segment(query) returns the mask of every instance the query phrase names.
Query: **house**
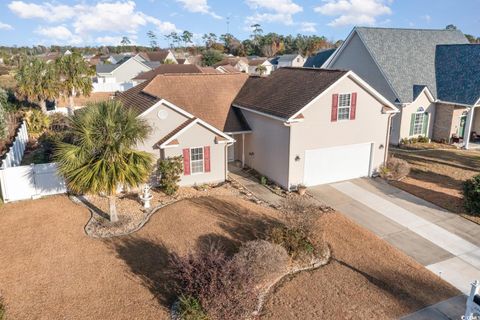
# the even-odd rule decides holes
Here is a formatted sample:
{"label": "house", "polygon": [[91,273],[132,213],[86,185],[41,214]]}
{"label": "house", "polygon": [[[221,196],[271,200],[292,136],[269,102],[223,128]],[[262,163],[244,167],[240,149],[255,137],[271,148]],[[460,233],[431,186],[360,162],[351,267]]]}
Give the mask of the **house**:
{"label": "house", "polygon": [[479,110],[480,102],[480,44],[464,44],[460,45],[437,45],[435,59],[436,85],[437,96],[436,105],[436,116],[433,131],[433,135],[434,139],[448,141],[452,136],[462,140],[463,146],[468,149],[471,146],[476,147],[480,147],[480,114]]}
{"label": "house", "polygon": [[247,58],[239,57],[226,57],[226,58],[212,66],[215,68],[221,67],[229,65],[233,67],[238,71],[247,73],[249,68],[249,63]]}
{"label": "house", "polygon": [[107,56],[102,60],[108,64],[119,64],[122,60],[123,62],[126,58],[130,58],[134,55],[127,53],[123,53],[125,54],[112,54]]}
{"label": "house", "polygon": [[298,54],[284,54],[286,55],[281,55],[270,59],[270,63],[273,65],[273,69],[275,70],[279,68],[286,67],[302,67],[305,63],[305,59],[302,55]]}
{"label": "house", "polygon": [[248,75],[242,73],[230,74],[166,74],[160,75],[118,95],[117,99],[123,102],[124,106],[133,110],[153,128],[149,137],[137,147],[152,154],[157,159],[165,159],[176,156],[183,156],[184,171],[181,177],[180,186],[189,185],[222,182],[227,178],[227,160],[228,149],[234,142],[232,135],[246,132],[250,130],[241,113],[231,107],[232,102],[248,78]]}
{"label": "house", "polygon": [[150,80],[161,74],[185,74],[208,73],[221,73],[215,69],[211,67],[201,67],[196,65],[188,64],[163,64],[156,68],[147,72],[143,72],[138,75],[134,78],[132,80],[135,86],[136,85],[145,81]]}
{"label": "house", "polygon": [[146,61],[157,62],[161,64],[177,64],[178,62],[175,56],[171,50],[158,50],[154,51],[140,52],[140,56],[146,60]]}
{"label": "house", "polygon": [[152,127],[152,131],[147,139],[136,147],[152,154],[157,159],[166,159],[176,156],[182,156],[184,169],[180,182],[182,186],[223,181],[227,178],[228,162],[238,162],[242,165],[251,167],[286,189],[293,189],[302,184],[309,186],[373,175],[385,161],[388,153],[389,128],[392,118],[399,110],[352,71],[285,67],[266,77],[250,77],[243,73],[207,74],[160,74],[118,95],[118,99]]}
{"label": "house", "polygon": [[306,59],[304,64],[303,67],[310,68],[321,68],[322,66],[330,57],[335,51],[337,49],[333,48],[328,48],[330,49],[325,49],[318,51],[315,55],[311,56]]}
{"label": "house", "polygon": [[[401,113],[392,123],[390,143],[399,144],[402,139],[423,136],[439,141],[452,142],[459,142],[465,147],[469,148],[470,129],[475,123],[473,114],[474,108],[470,101],[462,101],[451,94],[451,85],[458,89],[458,82],[475,83],[475,77],[472,73],[462,74],[460,79],[452,80],[443,66],[450,65],[462,70],[461,62],[471,67],[475,64],[474,60],[456,62],[452,60],[457,51],[475,51],[474,47],[443,48],[442,45],[468,44],[468,41],[460,30],[399,29],[355,27],[345,41],[325,63],[324,67],[333,69],[340,68],[351,69],[400,109]],[[450,84],[445,83],[445,78],[450,79]],[[455,69],[450,72],[459,75]],[[468,74],[471,79],[463,78]]]}
{"label": "house", "polygon": [[154,62],[146,61],[138,55],[131,57],[125,57],[116,64],[96,64],[96,76],[93,82],[93,92],[108,92],[123,91],[134,86],[132,79],[141,73],[152,70],[160,65],[158,62]]}
{"label": "house", "polygon": [[240,135],[234,134],[235,143],[229,156],[230,160],[239,160],[242,164],[253,168],[286,189],[294,189],[299,185],[310,186],[373,175],[385,161],[388,153],[389,127],[392,117],[399,111],[394,105],[364,81],[352,71],[284,67],[274,72],[268,77],[251,77],[246,83],[233,102],[233,107],[241,111],[250,129]]}
{"label": "house", "polygon": [[237,73],[241,72],[234,67],[228,64],[227,65],[219,66],[214,69],[222,73]]}
{"label": "house", "polygon": [[186,58],[176,58],[178,64],[190,64],[190,61]]}
{"label": "house", "polygon": [[[250,59],[248,62],[249,66],[248,67],[248,74],[253,75],[270,75],[273,70],[273,66],[267,58],[253,58],[255,59]],[[262,70],[263,68],[263,71],[259,71]]]}

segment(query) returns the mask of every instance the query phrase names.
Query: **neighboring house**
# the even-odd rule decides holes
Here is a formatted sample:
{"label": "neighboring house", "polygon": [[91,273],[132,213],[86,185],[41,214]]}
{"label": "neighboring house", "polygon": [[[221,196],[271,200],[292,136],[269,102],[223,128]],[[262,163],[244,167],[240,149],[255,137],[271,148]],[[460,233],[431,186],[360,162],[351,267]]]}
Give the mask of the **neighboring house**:
{"label": "neighboring house", "polygon": [[219,66],[214,69],[222,73],[237,73],[242,72],[236,69],[236,68],[232,66],[227,64],[228,65]]}
{"label": "neighboring house", "polygon": [[228,149],[235,141],[231,135],[244,132],[249,132],[250,128],[239,111],[231,108],[232,102],[248,78],[248,75],[242,73],[232,74],[215,74],[199,74],[159,75],[119,95],[118,99],[128,108],[133,110],[153,128],[149,136],[138,148],[152,154],[157,159],[165,159],[176,156],[183,156],[184,171],[181,177],[180,186],[221,182],[227,179],[227,160]]}
{"label": "neighboring house", "polygon": [[191,64],[189,60],[186,58],[176,58],[178,64]]}
{"label": "neighboring house", "polygon": [[304,63],[303,67],[312,68],[321,68],[322,66],[330,57],[335,51],[337,49],[333,48],[329,48],[331,49],[327,49],[321,50],[314,55],[307,58]]}
{"label": "neighboring house", "polygon": [[239,57],[228,57],[213,65],[214,69],[215,68],[221,67],[229,65],[233,67],[238,71],[247,73],[249,69],[249,63],[247,58]]}
{"label": "neighboring house", "polygon": [[[390,101],[399,107],[401,114],[395,118],[391,128],[390,143],[399,144],[404,139],[421,136],[425,136],[438,141],[461,142],[464,147],[468,148],[469,144],[471,128],[477,128],[473,106],[476,102],[458,98],[463,95],[458,83],[469,84],[475,83],[477,75],[473,73],[457,73],[465,68],[477,68],[478,59],[458,60],[455,55],[461,51],[473,52],[475,47],[471,47],[445,48],[441,45],[458,44],[468,44],[467,40],[461,31],[457,30],[396,29],[388,28],[377,28],[355,27],[345,41],[325,63],[324,67],[331,69],[350,69],[354,71]],[[459,69],[446,70],[444,66],[451,66]],[[456,74],[459,78],[451,78],[451,74]],[[452,94],[452,87],[459,91]],[[448,78],[450,82],[446,84],[444,78]]]}
{"label": "neighboring house", "polygon": [[[273,66],[267,58],[254,58],[256,59],[251,59],[248,61],[249,65],[248,70],[248,74],[253,75],[263,75],[267,76],[270,75],[273,70]],[[259,72],[259,68],[263,67],[264,69],[263,73]]]}
{"label": "neighboring house", "polygon": [[131,54],[127,53],[125,54],[114,54],[110,55],[103,60],[106,61],[107,64],[114,64],[112,65],[118,64],[122,61],[123,61],[127,58],[131,58],[132,56]]}
{"label": "neighboring house", "polygon": [[241,111],[251,129],[248,133],[233,136],[237,142],[229,156],[231,160],[239,160],[287,189],[295,189],[299,184],[309,186],[373,175],[385,161],[388,153],[388,130],[392,116],[398,112],[397,108],[353,72],[349,71],[300,68],[281,68],[265,78],[253,77],[249,79],[234,101],[233,106]]}
{"label": "neighboring house", "polygon": [[152,79],[158,75],[163,74],[186,74],[207,73],[211,73],[215,74],[220,72],[210,67],[201,67],[196,65],[186,64],[164,64],[152,70],[145,72],[140,73],[139,75],[132,79],[135,85],[143,82]]}
{"label": "neighboring house", "polygon": [[177,64],[178,62],[175,56],[171,50],[168,50],[164,49],[166,50],[149,51],[145,52],[141,52],[139,55],[143,58],[148,61],[155,62],[162,64],[168,63],[173,64]]}
{"label": "neighboring house", "polygon": [[134,86],[132,79],[141,73],[152,70],[160,65],[158,62],[154,62],[146,61],[138,55],[133,57],[125,57],[116,64],[96,64],[96,76],[93,82],[93,92],[107,92],[124,91]]}
{"label": "neighboring house", "polygon": [[302,55],[298,54],[286,54],[284,55],[283,55],[272,58],[269,60],[272,65],[274,70],[284,67],[303,67],[303,64],[304,66],[306,60]]}

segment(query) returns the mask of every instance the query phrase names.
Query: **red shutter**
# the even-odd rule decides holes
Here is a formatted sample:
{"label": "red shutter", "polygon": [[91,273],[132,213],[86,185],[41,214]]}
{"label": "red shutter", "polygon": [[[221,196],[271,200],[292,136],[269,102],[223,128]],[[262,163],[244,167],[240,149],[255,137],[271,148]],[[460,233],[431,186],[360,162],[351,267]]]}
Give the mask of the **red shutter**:
{"label": "red shutter", "polygon": [[186,149],[183,149],[183,157],[184,171],[184,175],[190,175],[190,151],[188,148],[184,148]]}
{"label": "red shutter", "polygon": [[331,116],[331,120],[332,122],[336,122],[337,121],[338,113],[338,94],[333,94],[332,97],[332,105]]}
{"label": "red shutter", "polygon": [[351,101],[350,116],[350,120],[355,120],[356,114],[356,109],[357,97],[357,93],[355,92],[354,91],[351,95]]}
{"label": "red shutter", "polygon": [[210,146],[205,146],[204,149],[204,171],[206,172],[210,172],[211,168],[210,165]]}

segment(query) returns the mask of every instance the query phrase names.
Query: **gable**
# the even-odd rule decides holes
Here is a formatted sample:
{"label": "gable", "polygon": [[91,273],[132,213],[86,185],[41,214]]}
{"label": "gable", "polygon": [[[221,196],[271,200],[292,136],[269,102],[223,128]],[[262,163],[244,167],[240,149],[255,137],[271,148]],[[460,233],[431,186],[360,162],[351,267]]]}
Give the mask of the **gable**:
{"label": "gable", "polygon": [[397,97],[386,77],[381,71],[379,67],[357,33],[353,32],[348,41],[343,44],[343,48],[338,49],[339,51],[326,68],[333,69],[343,69],[352,70],[391,102],[394,103]]}

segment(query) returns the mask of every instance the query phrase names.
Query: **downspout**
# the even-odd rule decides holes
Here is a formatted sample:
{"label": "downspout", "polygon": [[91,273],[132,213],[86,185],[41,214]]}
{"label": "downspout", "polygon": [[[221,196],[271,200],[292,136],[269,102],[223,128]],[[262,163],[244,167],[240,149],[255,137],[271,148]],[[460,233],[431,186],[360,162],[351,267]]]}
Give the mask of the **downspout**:
{"label": "downspout", "polygon": [[389,144],[390,133],[392,129],[392,117],[396,115],[396,113],[392,113],[394,114],[389,114],[388,118],[387,127],[387,131],[385,143],[385,148],[384,161],[383,165],[384,164],[385,166],[388,160]]}
{"label": "downspout", "polygon": [[224,160],[225,166],[225,180],[227,180],[228,176],[228,148],[234,144],[235,143],[232,142],[225,144]]}

